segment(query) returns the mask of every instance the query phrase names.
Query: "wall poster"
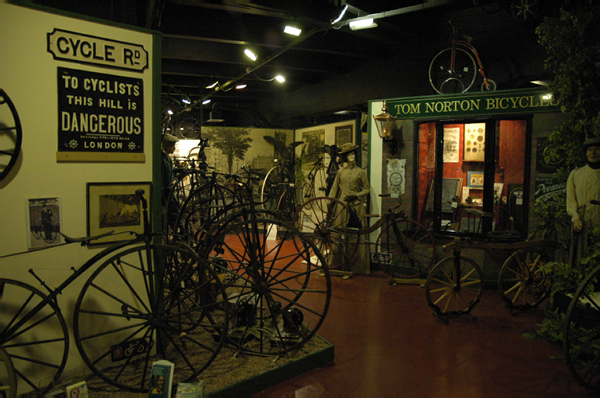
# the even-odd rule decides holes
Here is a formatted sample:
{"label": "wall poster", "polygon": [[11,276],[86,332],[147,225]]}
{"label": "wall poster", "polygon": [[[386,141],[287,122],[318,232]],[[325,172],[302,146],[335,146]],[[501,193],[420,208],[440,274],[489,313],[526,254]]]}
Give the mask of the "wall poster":
{"label": "wall poster", "polygon": [[459,163],[460,133],[460,128],[456,127],[457,128],[444,128],[444,135],[443,158],[443,163]]}
{"label": "wall poster", "polygon": [[58,91],[58,144],[57,161],[144,161],[144,125],[143,80],[115,75],[97,73],[81,70],[57,67]]}

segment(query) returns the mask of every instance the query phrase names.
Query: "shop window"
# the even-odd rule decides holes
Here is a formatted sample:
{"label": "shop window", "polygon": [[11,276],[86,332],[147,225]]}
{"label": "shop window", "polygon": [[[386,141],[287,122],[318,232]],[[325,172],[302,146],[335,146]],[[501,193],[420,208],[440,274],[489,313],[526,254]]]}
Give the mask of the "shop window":
{"label": "shop window", "polygon": [[502,120],[487,119],[483,120],[419,123],[417,127],[418,135],[417,157],[418,166],[417,218],[435,232],[454,234],[459,232],[476,235],[486,235],[492,232],[509,232],[525,237],[527,229],[527,216],[526,183],[529,179],[529,145],[527,132],[529,124],[527,120]]}

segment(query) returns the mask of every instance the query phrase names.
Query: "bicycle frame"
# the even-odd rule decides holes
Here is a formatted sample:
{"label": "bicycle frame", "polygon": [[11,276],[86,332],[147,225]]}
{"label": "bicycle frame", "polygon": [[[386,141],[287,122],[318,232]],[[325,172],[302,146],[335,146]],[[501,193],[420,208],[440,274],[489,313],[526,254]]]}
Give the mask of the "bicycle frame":
{"label": "bicycle frame", "polygon": [[455,64],[456,50],[457,46],[462,46],[466,48],[474,54],[477,64],[479,73],[482,77],[487,88],[489,89],[490,85],[484,71],[483,66],[478,53],[474,46],[470,42],[463,40],[457,40],[458,33],[458,29],[451,22],[450,24],[452,27],[452,40],[451,69],[452,72],[456,72],[455,68]]}

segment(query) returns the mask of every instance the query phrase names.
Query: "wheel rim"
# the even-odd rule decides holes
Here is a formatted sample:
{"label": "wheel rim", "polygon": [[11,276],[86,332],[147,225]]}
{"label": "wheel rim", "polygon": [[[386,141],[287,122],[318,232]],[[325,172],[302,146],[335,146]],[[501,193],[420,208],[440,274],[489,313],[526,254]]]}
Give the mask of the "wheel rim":
{"label": "wheel rim", "polygon": [[580,384],[597,392],[600,390],[600,290],[597,286],[600,273],[600,267],[598,267],[581,283],[571,301],[566,314],[566,323],[564,331],[563,346],[565,360],[571,373]]}
{"label": "wheel rim", "polygon": [[351,262],[357,250],[359,242],[358,236],[351,234],[340,232],[346,227],[348,210],[348,206],[336,199],[324,197],[320,198],[315,198],[303,204],[294,217],[294,224],[306,237],[312,241],[325,258],[330,269],[347,269]]}
{"label": "wheel rim", "polygon": [[[476,79],[477,69],[475,61],[469,52],[461,48],[455,48],[455,71],[450,70],[452,50],[449,48],[442,51],[435,56],[430,65],[429,72],[429,76],[430,82],[435,91],[441,94],[447,94],[459,92],[465,92],[469,90]],[[453,91],[460,88],[461,91]]]}
{"label": "wheel rim", "polygon": [[[145,246],[134,247],[117,254],[103,263],[86,282],[76,302],[74,317],[75,341],[82,357],[93,372],[104,381],[127,391],[146,392],[152,363],[161,358],[175,363],[176,370],[174,383],[188,381],[201,373],[217,356],[223,344],[228,321],[227,301],[220,281],[207,265],[192,252],[179,247],[156,245],[151,247],[149,260]],[[161,272],[156,267],[161,258],[165,266],[164,277],[160,277]],[[156,277],[159,283],[153,284]]]}
{"label": "wheel rim", "polygon": [[[41,394],[48,391],[59,378],[67,361],[69,346],[68,330],[64,319],[57,305],[52,301],[48,301],[48,296],[33,287],[18,281],[4,279],[0,279],[0,286],[3,293],[0,299],[0,324],[3,328],[0,332],[0,343],[11,358],[17,377],[18,394],[34,391]],[[28,320],[19,325],[20,321],[36,307],[41,304],[41,308]]]}
{"label": "wheel rim", "polygon": [[[257,219],[244,221],[230,225],[216,238],[208,252],[211,262],[221,273],[232,310],[232,321],[228,335],[230,343],[239,351],[255,355],[279,355],[298,348],[312,338],[323,322],[328,309],[331,293],[331,284],[328,269],[318,265],[324,260],[312,242],[291,225],[279,220]],[[275,240],[267,239],[273,227],[283,231]],[[302,314],[300,321],[297,316],[298,312]]]}
{"label": "wheel rim", "polygon": [[12,115],[13,121],[10,126],[4,126],[0,131],[0,182],[8,175],[15,165],[18,159],[20,153],[22,142],[22,129],[19,116],[15,106],[4,90],[0,89],[0,105],[7,105],[9,108]]}
{"label": "wheel rim", "polygon": [[530,250],[521,250],[514,253],[507,259],[500,270],[498,282],[498,287],[500,295],[509,308],[521,309],[536,308],[548,295],[551,285],[550,277],[540,269],[548,260],[545,254],[538,250],[532,249]]}
{"label": "wheel rim", "polygon": [[453,257],[449,257],[438,262],[431,271],[426,284],[426,295],[429,306],[434,309],[437,315],[444,316],[467,314],[475,307],[481,298],[483,286],[483,275],[478,265],[471,259],[461,256],[459,262],[460,278],[454,270],[455,266]]}
{"label": "wheel rim", "polygon": [[393,222],[395,222],[400,233],[399,239],[397,238],[392,224],[388,224],[381,232],[376,242],[376,257],[378,262],[392,278],[416,278],[423,277],[435,262],[435,240],[432,234],[425,228],[418,223],[411,220],[398,220]]}

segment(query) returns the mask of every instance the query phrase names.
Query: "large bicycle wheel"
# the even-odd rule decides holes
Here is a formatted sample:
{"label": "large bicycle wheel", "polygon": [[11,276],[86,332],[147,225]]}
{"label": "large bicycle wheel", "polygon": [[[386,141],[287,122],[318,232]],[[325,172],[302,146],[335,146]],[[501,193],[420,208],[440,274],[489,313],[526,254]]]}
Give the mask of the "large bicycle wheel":
{"label": "large bicycle wheel", "polygon": [[453,257],[447,257],[436,264],[431,271],[427,280],[425,288],[428,305],[434,310],[436,315],[444,319],[448,317],[461,315],[470,313],[480,300],[483,288],[483,274],[476,262],[469,258],[461,256],[458,260]]}
{"label": "large bicycle wheel", "polygon": [[477,74],[477,66],[473,57],[468,51],[457,47],[455,50],[454,70],[451,66],[452,49],[448,48],[438,53],[433,59],[429,68],[429,78],[431,85],[437,93],[442,94],[462,93],[468,91],[475,81]]}
{"label": "large bicycle wheel", "polygon": [[69,346],[69,339],[67,326],[63,316],[57,304],[46,295],[37,289],[22,282],[8,279],[0,279],[0,344],[11,358],[17,378],[18,394],[31,393],[44,394],[58,381],[67,361]]}
{"label": "large bicycle wheel", "polygon": [[359,235],[343,232],[347,224],[347,215],[349,212],[347,205],[336,199],[325,197],[311,199],[304,203],[297,212],[294,218],[294,225],[309,239],[313,242],[320,253],[322,253],[330,269],[347,270],[348,267],[358,248],[359,242]]}
{"label": "large bicycle wheel", "polygon": [[7,121],[12,119],[8,124],[0,123],[0,182],[8,175],[15,165],[21,152],[22,138],[22,129],[19,116],[15,106],[4,90],[0,88],[0,105],[7,105],[8,108],[0,107],[0,120]]}
{"label": "large bicycle wheel", "polygon": [[176,224],[181,229],[180,233],[187,235],[197,241],[201,239],[217,222],[228,214],[228,210],[231,210],[236,200],[234,192],[228,188],[218,184],[208,183],[191,192],[189,196],[182,205]]}
{"label": "large bicycle wheel", "polygon": [[295,180],[287,169],[281,165],[277,165],[269,170],[269,171],[266,175],[261,188],[261,197],[260,201],[263,209],[273,211],[277,210],[278,202],[284,192],[295,184]]}
{"label": "large bicycle wheel", "polygon": [[377,239],[375,251],[377,260],[382,267],[393,278],[403,278],[407,279],[424,277],[429,269],[435,262],[435,240],[432,234],[420,223],[410,220],[398,220],[390,222],[382,229]]}
{"label": "large bicycle wheel", "polygon": [[550,260],[547,255],[549,248],[545,246],[538,246],[517,251],[507,258],[500,270],[498,277],[498,290],[501,297],[509,309],[524,309],[535,308],[548,297],[551,286],[551,278],[540,268]]}
{"label": "large bicycle wheel", "polygon": [[75,305],[74,316],[74,337],[82,358],[94,373],[103,380],[124,390],[135,392],[147,392],[152,362],[164,358],[175,364],[174,383],[188,381],[199,375],[215,358],[223,345],[228,322],[227,300],[218,277],[207,264],[187,248],[168,245],[143,245],[124,250],[103,262],[86,282]]}
{"label": "large bicycle wheel", "polygon": [[229,224],[213,241],[206,253],[213,265],[222,276],[231,307],[232,320],[228,334],[229,340],[240,352],[256,355],[278,355],[299,348],[313,337],[322,324],[328,311],[331,294],[331,283],[327,267],[322,267],[324,259],[314,244],[290,224],[283,221],[261,218],[256,219],[254,214],[249,214],[244,221]]}
{"label": "large bicycle wheel", "polygon": [[600,288],[599,283],[600,267],[596,267],[584,280],[579,286],[571,301],[566,314],[566,322],[563,336],[563,343],[564,357],[571,373],[580,384],[596,392],[600,392]]}

